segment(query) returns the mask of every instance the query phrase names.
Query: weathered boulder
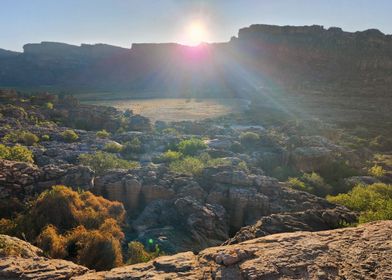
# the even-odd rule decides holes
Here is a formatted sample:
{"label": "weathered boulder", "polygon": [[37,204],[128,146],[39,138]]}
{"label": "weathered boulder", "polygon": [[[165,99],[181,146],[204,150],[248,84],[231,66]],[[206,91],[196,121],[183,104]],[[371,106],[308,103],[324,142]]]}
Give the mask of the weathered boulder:
{"label": "weathered boulder", "polygon": [[336,208],[319,210],[315,210],[309,209],[305,211],[298,212],[273,214],[260,218],[255,224],[241,228],[235,235],[234,237],[226,241],[224,244],[233,244],[268,235],[277,233],[301,231],[318,231],[338,228],[348,224],[357,222],[357,214],[349,211],[344,207],[338,206]]}
{"label": "weathered boulder", "polygon": [[9,256],[28,258],[43,257],[44,255],[43,251],[27,242],[11,236],[0,234],[0,258],[3,257],[11,257]]}
{"label": "weathered boulder", "polygon": [[51,259],[40,257],[31,258],[11,257],[0,258],[0,279],[5,279],[9,280],[14,279],[20,279],[33,280],[34,279],[45,280],[70,279],[72,277],[85,274],[89,271],[89,269],[66,260],[55,259]]}
{"label": "weathered boulder", "polygon": [[0,235],[0,279],[45,279],[49,280],[54,279],[68,279],[75,276],[87,273],[90,270],[85,267],[80,266],[68,261],[56,259],[51,259],[45,258],[42,250],[30,244],[15,237],[11,237],[6,235]]}

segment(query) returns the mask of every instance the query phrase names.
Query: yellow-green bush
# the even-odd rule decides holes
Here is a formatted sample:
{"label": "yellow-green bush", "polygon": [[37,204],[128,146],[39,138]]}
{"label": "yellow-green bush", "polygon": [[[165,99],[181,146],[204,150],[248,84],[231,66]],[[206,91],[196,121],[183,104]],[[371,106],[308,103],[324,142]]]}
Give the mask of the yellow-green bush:
{"label": "yellow-green bush", "polygon": [[104,147],[104,149],[106,152],[113,153],[119,153],[123,150],[123,146],[120,144],[116,142],[111,142],[107,143]]}
{"label": "yellow-green bush", "polygon": [[99,138],[105,139],[103,138],[109,138],[110,134],[111,133],[107,132],[104,128],[103,130],[99,130],[101,131],[96,132],[96,136]]}
{"label": "yellow-green bush", "polygon": [[112,169],[131,169],[139,167],[139,163],[121,159],[116,156],[115,155],[99,151],[94,154],[83,154],[79,156],[79,160],[82,165],[88,166],[94,170],[98,174],[102,174],[106,171]]}
{"label": "yellow-green bush", "polygon": [[182,140],[178,145],[178,151],[187,156],[193,156],[197,154],[199,152],[207,148],[207,145],[200,139],[194,138],[190,138],[192,139]]}
{"label": "yellow-green bush", "polygon": [[169,150],[162,154],[162,156],[160,158],[161,161],[167,162],[171,162],[177,160],[179,160],[182,156],[182,154],[181,153],[176,151]]}
{"label": "yellow-green bush", "polygon": [[352,190],[345,194],[341,194],[334,196],[328,196],[327,198],[330,202],[343,205],[351,209],[360,213],[359,222],[362,223],[378,220],[388,220],[392,219],[392,185],[380,183],[376,183],[368,186],[364,185],[357,185]]}
{"label": "yellow-green bush", "polygon": [[381,177],[385,176],[386,172],[386,171],[382,166],[378,165],[375,165],[371,167],[368,172],[369,172],[370,175],[376,177]]}
{"label": "yellow-green bush", "polygon": [[28,146],[31,146],[39,142],[39,138],[35,134],[28,131],[13,131],[13,132],[6,134],[3,138],[4,141],[9,142],[18,143],[22,143]]}
{"label": "yellow-green bush", "polygon": [[33,163],[34,161],[32,152],[27,148],[23,146],[17,145],[16,145],[12,147],[8,147],[2,144],[0,144],[0,158],[8,160],[26,162]]}
{"label": "yellow-green bush", "polygon": [[212,159],[208,154],[204,153],[197,157],[192,157],[188,156],[182,159],[176,160],[170,163],[169,168],[172,172],[187,174],[194,175],[200,175],[200,174],[204,168],[209,167],[225,165],[229,165],[231,163],[223,158]]}
{"label": "yellow-green bush", "polygon": [[64,141],[69,142],[74,142],[79,138],[78,134],[73,130],[69,129],[61,133],[61,137],[62,137]]}

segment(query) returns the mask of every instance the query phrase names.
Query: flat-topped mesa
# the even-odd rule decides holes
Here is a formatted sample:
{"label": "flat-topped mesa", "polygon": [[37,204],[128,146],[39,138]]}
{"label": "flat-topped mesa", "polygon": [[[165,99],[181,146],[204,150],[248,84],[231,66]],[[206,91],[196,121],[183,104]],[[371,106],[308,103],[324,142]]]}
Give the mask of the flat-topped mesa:
{"label": "flat-topped mesa", "polygon": [[242,28],[239,30],[238,37],[240,39],[245,39],[252,38],[255,34],[262,35],[280,35],[285,36],[292,35],[296,35],[329,36],[333,35],[338,36],[342,36],[353,39],[361,37],[361,39],[374,39],[376,38],[384,40],[386,42],[392,43],[392,35],[387,35],[383,33],[377,29],[370,29],[362,31],[352,32],[347,32],[338,27],[331,27],[327,29],[320,25],[302,26],[281,26],[262,24],[255,24],[248,27]]}
{"label": "flat-topped mesa", "polygon": [[72,56],[78,56],[86,58],[90,57],[99,58],[103,58],[109,56],[129,53],[129,49],[119,47],[105,44],[81,44],[81,46],[73,45],[64,43],[54,42],[45,42],[27,44],[23,46],[24,54],[30,55],[49,56],[63,57]]}

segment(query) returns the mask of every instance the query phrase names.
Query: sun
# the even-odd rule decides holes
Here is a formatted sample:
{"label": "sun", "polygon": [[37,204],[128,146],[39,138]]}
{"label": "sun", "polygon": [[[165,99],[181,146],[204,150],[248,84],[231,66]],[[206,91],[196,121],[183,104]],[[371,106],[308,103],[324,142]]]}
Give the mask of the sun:
{"label": "sun", "polygon": [[186,31],[186,35],[187,39],[186,40],[187,44],[192,45],[197,45],[201,43],[206,41],[208,38],[208,33],[206,28],[202,21],[193,21],[187,26]]}

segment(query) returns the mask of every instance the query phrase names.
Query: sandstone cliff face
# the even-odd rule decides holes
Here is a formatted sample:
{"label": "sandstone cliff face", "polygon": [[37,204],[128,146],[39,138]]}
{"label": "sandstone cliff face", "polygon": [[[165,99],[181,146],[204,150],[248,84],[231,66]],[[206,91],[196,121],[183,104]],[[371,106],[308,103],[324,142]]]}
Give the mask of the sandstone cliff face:
{"label": "sandstone cliff face", "polygon": [[[238,37],[226,43],[206,44],[195,48],[173,44],[134,44],[130,50],[101,44],[76,46],[51,42],[43,42],[39,44],[28,44],[24,46],[24,53],[15,56],[5,55],[0,61],[6,70],[0,73],[0,84],[16,86],[37,85],[76,86],[92,88],[105,88],[110,89],[119,88],[136,89],[140,91],[157,90],[161,91],[171,90],[173,95],[180,86],[208,89],[212,86],[223,94],[227,87],[239,93],[241,88],[251,88],[247,80],[251,79],[253,85],[267,86],[272,83],[293,87],[305,88],[314,85],[319,91],[324,86],[333,87],[350,87],[353,92],[364,87],[377,88],[380,94],[388,95],[387,86],[392,84],[392,79],[389,74],[392,68],[392,36],[373,29],[355,33],[345,32],[338,28],[325,29],[321,26],[287,26],[254,25],[239,30]],[[154,72],[154,81],[148,78]],[[220,70],[214,72],[211,68]],[[246,77],[240,77],[246,72]],[[264,80],[267,75],[269,81]]]}
{"label": "sandstone cliff face", "polygon": [[392,243],[392,221],[381,221],[362,225],[358,227],[316,232],[301,232],[276,234],[232,245],[208,248],[195,255],[191,252],[185,252],[170,256],[163,256],[147,263],[121,267],[103,272],[88,272],[86,268],[64,261],[40,258],[7,256],[0,258],[0,279],[77,279],[81,280],[94,279],[392,279]]}

